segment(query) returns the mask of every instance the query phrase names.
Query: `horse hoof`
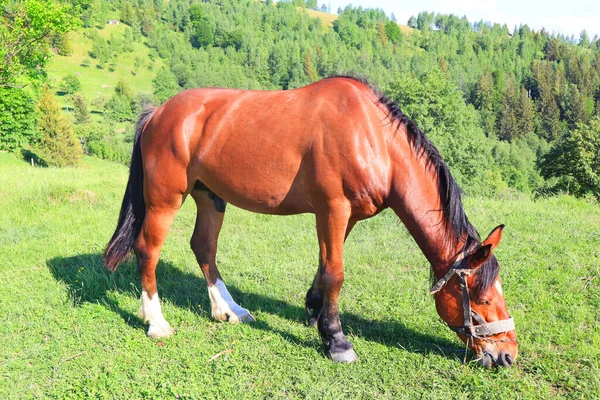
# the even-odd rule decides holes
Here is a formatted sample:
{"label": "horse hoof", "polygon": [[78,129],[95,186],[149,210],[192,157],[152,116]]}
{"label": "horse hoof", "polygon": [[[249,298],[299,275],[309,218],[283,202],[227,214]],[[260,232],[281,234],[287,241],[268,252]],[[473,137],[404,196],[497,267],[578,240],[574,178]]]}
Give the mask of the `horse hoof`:
{"label": "horse hoof", "polygon": [[308,319],[307,323],[309,327],[316,327],[318,322],[318,318],[313,316],[312,316]]}
{"label": "horse hoof", "polygon": [[330,358],[335,362],[351,363],[356,361],[358,358],[355,352],[352,348],[349,349],[342,352],[332,353],[330,350],[329,354]]}
{"label": "horse hoof", "polygon": [[246,314],[239,315],[233,314],[229,317],[229,322],[236,323],[238,322],[247,323],[255,322],[255,318],[248,312],[244,313]]}
{"label": "horse hoof", "polygon": [[244,309],[236,313],[232,311],[223,311],[220,309],[213,309],[212,316],[215,320],[223,322],[236,323],[241,322],[245,323],[254,322],[255,318],[251,315],[249,311]]}
{"label": "horse hoof", "polygon": [[151,324],[146,336],[157,339],[158,338],[165,338],[171,336],[175,332],[168,323],[169,322],[164,321],[163,323],[152,325]]}

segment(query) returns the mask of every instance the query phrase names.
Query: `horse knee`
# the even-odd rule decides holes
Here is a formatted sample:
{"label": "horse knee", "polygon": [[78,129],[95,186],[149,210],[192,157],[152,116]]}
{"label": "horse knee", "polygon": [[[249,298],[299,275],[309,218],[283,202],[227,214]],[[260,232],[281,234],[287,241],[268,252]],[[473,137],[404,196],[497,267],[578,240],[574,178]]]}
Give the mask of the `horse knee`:
{"label": "horse knee", "polygon": [[203,238],[198,235],[193,235],[190,241],[190,246],[195,255],[197,259],[200,263],[206,263],[210,262],[211,255],[215,250],[215,246],[212,246],[210,242]]}
{"label": "horse knee", "polygon": [[321,277],[324,289],[326,293],[331,294],[336,294],[340,291],[343,284],[344,278],[344,273],[343,268],[338,268],[328,269],[326,268]]}

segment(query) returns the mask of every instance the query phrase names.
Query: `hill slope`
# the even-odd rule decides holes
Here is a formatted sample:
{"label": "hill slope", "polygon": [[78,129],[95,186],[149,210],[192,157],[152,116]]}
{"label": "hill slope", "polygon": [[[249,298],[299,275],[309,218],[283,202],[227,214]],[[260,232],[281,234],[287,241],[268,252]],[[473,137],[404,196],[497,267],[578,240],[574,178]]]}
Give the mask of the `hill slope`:
{"label": "hill slope", "polygon": [[[47,67],[48,76],[54,82],[55,88],[59,91],[61,81],[66,75],[73,74],[80,80],[82,88],[81,92],[85,96],[92,111],[97,114],[103,111],[93,104],[95,99],[106,98],[110,97],[114,92],[115,84],[123,78],[135,93],[152,93],[152,81],[157,73],[164,64],[161,59],[150,55],[150,50],[145,44],[144,40],[138,43],[132,42],[133,51],[116,53],[103,68],[98,68],[98,60],[90,56],[93,46],[91,36],[95,30],[105,40],[110,41],[111,36],[122,39],[127,28],[125,24],[113,25],[107,25],[101,29],[89,28],[70,33],[69,37],[73,52],[68,56],[54,55]],[[67,104],[67,99],[61,95],[61,101],[63,106]],[[86,61],[90,66],[85,66]]]}

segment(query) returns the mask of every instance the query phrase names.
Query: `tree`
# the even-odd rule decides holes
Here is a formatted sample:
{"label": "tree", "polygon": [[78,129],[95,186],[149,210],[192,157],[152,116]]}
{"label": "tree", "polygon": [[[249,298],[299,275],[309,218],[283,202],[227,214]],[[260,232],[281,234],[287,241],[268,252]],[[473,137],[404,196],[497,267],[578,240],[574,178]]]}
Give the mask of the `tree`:
{"label": "tree", "polygon": [[479,81],[476,88],[476,93],[475,104],[480,111],[482,118],[482,124],[484,131],[488,137],[496,137],[496,114],[494,110],[494,80],[492,74],[488,72],[480,77]]}
{"label": "tree", "polygon": [[318,75],[314,65],[312,57],[310,51],[307,50],[305,53],[304,60],[304,72],[311,82],[315,82],[318,78]]}
{"label": "tree", "polygon": [[392,21],[388,21],[385,25],[385,31],[387,35],[387,38],[393,43],[397,43],[401,40],[402,34],[400,28],[397,23],[396,23]]}
{"label": "tree", "polygon": [[178,84],[176,76],[169,70],[163,67],[156,76],[153,81],[154,94],[157,98],[160,103],[164,102],[179,92],[181,88]]}
{"label": "tree", "polygon": [[460,91],[440,72],[436,71],[425,75],[419,79],[407,75],[393,82],[386,91],[396,101],[406,114],[410,116],[427,135],[436,146],[451,169],[456,180],[475,193],[487,190],[488,184],[486,176],[491,158],[491,149],[486,142],[486,138],[480,126],[477,113],[473,107],[466,105]]}
{"label": "tree", "polygon": [[59,34],[51,36],[51,46],[54,51],[58,54],[62,56],[70,56],[73,52],[72,47],[69,40],[68,36],[65,32],[64,34]]}
{"label": "tree", "polygon": [[62,4],[53,0],[26,0],[22,1],[0,1],[0,8],[2,15],[0,22],[0,87],[19,85],[21,77],[37,78],[44,73],[43,69],[51,53],[51,42],[47,39],[54,35],[63,34],[76,26],[77,20],[69,4]]}
{"label": "tree", "polygon": [[78,93],[73,96],[73,105],[74,103],[73,113],[75,120],[75,124],[87,124],[90,120],[90,114],[87,106],[87,102],[85,98],[81,93]]}
{"label": "tree", "polygon": [[81,83],[78,77],[73,74],[70,74],[63,77],[61,84],[61,90],[68,95],[70,95],[81,90]]}
{"label": "tree", "polygon": [[542,174],[545,178],[558,177],[559,181],[557,185],[558,189],[565,190],[579,196],[591,193],[600,201],[600,116],[596,116],[587,124],[578,124],[576,129],[558,141],[548,154],[544,158],[542,164]]}
{"label": "tree", "polygon": [[105,108],[106,114],[110,120],[118,122],[133,121],[134,117],[134,112],[135,102],[134,95],[131,89],[123,79],[120,79],[115,86],[115,93],[106,104]]}
{"label": "tree", "polygon": [[39,137],[38,132],[35,128],[37,118],[34,101],[30,93],[26,90],[7,87],[0,87],[0,150],[7,150],[14,151],[24,146],[29,143],[35,142]]}
{"label": "tree", "polygon": [[213,46],[214,42],[214,35],[213,30],[209,22],[205,20],[201,20],[201,21],[194,23],[195,31],[191,39],[191,43],[195,48],[199,48],[203,47],[205,48]]}
{"label": "tree", "polygon": [[518,102],[517,114],[518,128],[517,134],[514,136],[518,137],[522,137],[534,131],[535,112],[535,108],[534,104],[529,95],[528,91],[521,85],[520,96]]}
{"label": "tree", "polygon": [[48,86],[44,86],[41,91],[38,103],[40,118],[38,124],[41,134],[40,142],[36,147],[41,157],[48,165],[61,167],[78,165],[81,161],[83,153],[80,143],[73,134],[70,121],[62,111],[56,101],[52,92]]}
{"label": "tree", "polygon": [[506,85],[502,102],[502,107],[499,122],[498,135],[500,139],[510,141],[517,135],[519,130],[517,112],[519,98],[517,94],[516,82],[514,76],[510,75],[506,81]]}

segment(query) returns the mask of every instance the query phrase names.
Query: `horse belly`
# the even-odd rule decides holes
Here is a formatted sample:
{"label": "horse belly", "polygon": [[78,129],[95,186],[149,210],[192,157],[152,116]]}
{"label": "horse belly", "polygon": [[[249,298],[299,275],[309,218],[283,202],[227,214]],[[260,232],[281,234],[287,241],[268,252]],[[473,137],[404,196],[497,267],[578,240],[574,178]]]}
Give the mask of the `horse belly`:
{"label": "horse belly", "polygon": [[288,154],[284,151],[275,149],[259,154],[242,146],[235,149],[224,149],[217,154],[211,155],[206,155],[199,160],[198,177],[205,185],[226,201],[238,207],[254,212],[270,214],[294,214],[311,212],[312,208],[308,199],[304,176],[300,156]]}

